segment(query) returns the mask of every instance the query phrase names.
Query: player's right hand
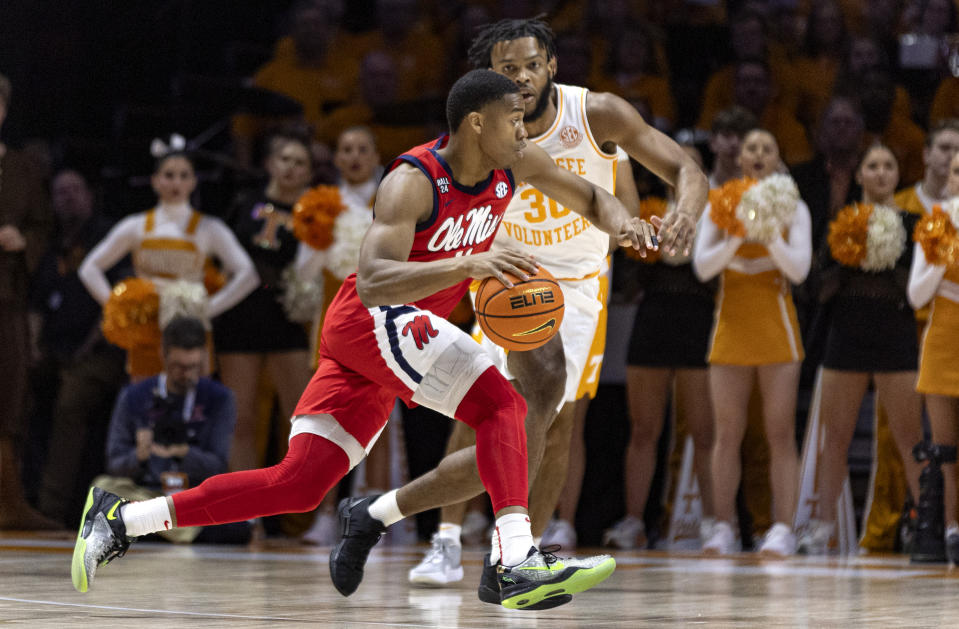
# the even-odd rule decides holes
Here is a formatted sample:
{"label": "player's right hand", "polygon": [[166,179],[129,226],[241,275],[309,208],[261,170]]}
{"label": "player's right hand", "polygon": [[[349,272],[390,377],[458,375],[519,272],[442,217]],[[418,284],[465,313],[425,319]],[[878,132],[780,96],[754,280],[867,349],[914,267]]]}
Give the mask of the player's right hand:
{"label": "player's right hand", "polygon": [[513,284],[505,274],[509,273],[525,281],[529,279],[529,274],[534,274],[538,271],[539,266],[534,257],[528,254],[510,249],[504,249],[493,252],[492,251],[466,256],[462,258],[469,266],[469,275],[474,279],[483,279],[487,277],[495,277],[504,285],[511,288]]}
{"label": "player's right hand", "polygon": [[[656,235],[656,228],[657,226],[637,217],[632,217],[623,225],[617,237],[617,242],[620,246],[627,247],[631,247],[639,251],[641,257],[646,258],[646,252],[650,250],[654,251],[658,249],[658,243]],[[659,217],[651,217],[655,220]]]}

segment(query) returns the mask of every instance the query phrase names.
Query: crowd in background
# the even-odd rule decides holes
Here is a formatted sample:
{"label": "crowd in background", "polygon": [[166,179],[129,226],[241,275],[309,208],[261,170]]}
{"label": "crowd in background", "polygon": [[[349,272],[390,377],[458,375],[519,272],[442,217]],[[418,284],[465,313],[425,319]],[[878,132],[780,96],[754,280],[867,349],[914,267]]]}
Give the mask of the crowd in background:
{"label": "crowd in background", "polygon": [[[887,146],[898,168],[898,187],[916,197],[896,197],[901,208],[921,215],[947,199],[947,166],[959,147],[959,129],[942,122],[959,118],[959,7],[953,0],[789,0],[712,2],[601,0],[435,2],[430,0],[304,0],[259,8],[224,2],[112,6],[110,18],[94,6],[46,18],[53,44],[31,56],[28,24],[39,21],[31,8],[9,7],[0,58],[0,121],[4,120],[0,224],[15,224],[21,240],[0,230],[0,320],[7,405],[0,426],[0,528],[57,528],[74,525],[85,485],[97,474],[113,473],[107,446],[117,397],[124,385],[165,371],[158,344],[147,367],[101,335],[101,313],[114,285],[128,277],[154,277],[141,240],[120,239],[125,224],[191,244],[182,276],[200,282],[217,272],[224,284],[211,292],[208,372],[232,390],[237,402],[230,428],[232,449],[211,472],[255,467],[282,457],[290,410],[308,378],[319,322],[281,307],[281,276],[288,267],[324,278],[316,304],[327,303],[345,274],[333,254],[312,252],[294,237],[288,222],[294,205],[313,184],[333,185],[359,225],[370,212],[379,175],[394,156],[445,131],[443,99],[450,84],[469,67],[467,47],[478,26],[502,18],[544,15],[557,35],[558,80],[626,97],[651,123],[697,153],[714,188],[743,174],[737,161],[744,133],[756,125],[769,131],[810,212],[812,248],[819,251],[840,208],[862,198],[861,153],[875,142]],[[415,474],[441,455],[447,425],[410,419],[406,434],[387,434],[346,492],[396,486],[395,470]],[[805,350],[796,415],[801,436],[814,374],[827,346],[817,320],[816,266],[811,277],[793,290]],[[314,515],[285,518],[267,532],[326,543],[331,540],[333,495]],[[620,255],[614,264],[620,301],[652,294],[649,270]],[[659,432],[635,421],[648,380],[631,383],[634,441],[648,460]],[[636,166],[635,175],[642,198],[667,197],[654,178]],[[647,488],[636,506],[620,508],[640,518]],[[150,155],[154,137],[167,145]],[[174,147],[171,132],[187,136]]]}

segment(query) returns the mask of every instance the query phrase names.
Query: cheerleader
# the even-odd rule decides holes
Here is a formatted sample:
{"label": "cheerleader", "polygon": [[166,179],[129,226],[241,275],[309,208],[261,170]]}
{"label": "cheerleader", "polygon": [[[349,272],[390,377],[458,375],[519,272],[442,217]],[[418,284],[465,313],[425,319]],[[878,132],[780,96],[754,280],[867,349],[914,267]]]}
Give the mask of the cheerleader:
{"label": "cheerleader", "polygon": [[710,203],[700,222],[694,249],[693,267],[701,282],[721,276],[709,354],[709,382],[715,421],[715,431],[712,461],[713,505],[716,521],[703,551],[727,555],[735,550],[733,526],[736,493],[740,480],[740,451],[747,422],[749,400],[754,385],[758,384],[771,460],[770,473],[775,522],[768,532],[759,550],[765,554],[784,556],[795,553],[796,540],[791,525],[797,496],[798,462],[795,440],[795,407],[803,350],[790,287],[806,278],[811,262],[810,215],[790,177],[775,174],[781,163],[777,141],[768,131],[756,129],[743,138],[739,160],[745,179],[733,180],[711,194]]}
{"label": "cheerleader", "polygon": [[[639,280],[643,293],[637,309],[627,355],[626,386],[631,428],[625,459],[625,483],[626,515],[603,534],[603,543],[625,549],[642,547],[647,540],[643,517],[656,465],[656,447],[663,428],[665,414],[672,392],[677,406],[677,420],[682,419],[694,445],[694,469],[700,492],[704,529],[709,530],[712,512],[710,457],[712,444],[713,422],[709,396],[706,356],[713,320],[715,282],[702,283],[694,274],[690,257],[679,252],[674,255],[662,252],[646,252],[639,269]],[[650,198],[640,204],[642,218],[649,221],[652,216],[664,217],[673,207],[660,199]]]}
{"label": "cheerleader", "polygon": [[953,197],[919,220],[915,233],[916,243],[908,286],[909,302],[917,309],[931,303],[930,312],[920,351],[919,372],[916,390],[924,395],[930,422],[932,441],[952,454],[943,457],[945,532],[947,553],[952,564],[959,563],[959,525],[956,515],[956,449],[959,420],[959,368],[956,361],[956,348],[959,341],[959,238],[955,232],[959,221],[959,154],[950,161],[947,191]]}
{"label": "cheerleader", "polygon": [[912,233],[917,217],[896,207],[893,198],[899,179],[898,163],[890,148],[876,143],[865,152],[855,172],[856,181],[863,189],[862,202],[841,209],[830,224],[826,246],[820,250],[821,302],[831,305],[821,376],[820,416],[824,429],[818,463],[818,517],[812,519],[800,546],[809,554],[823,554],[832,535],[837,512],[837,502],[847,470],[847,457],[862,402],[871,380],[874,384],[878,400],[887,411],[890,429],[905,467],[908,486],[913,498],[918,497],[919,466],[911,455],[912,446],[921,440],[921,399],[914,386],[919,355],[914,312],[907,300],[907,281],[913,248],[906,246],[907,234]]}
{"label": "cheerleader", "polygon": [[[164,301],[174,304],[193,300],[197,315],[210,319],[233,307],[258,285],[258,277],[252,262],[231,231],[221,219],[200,213],[190,205],[190,197],[197,185],[193,162],[185,151],[185,142],[181,136],[173,136],[170,147],[156,139],[150,150],[157,159],[150,183],[159,200],[155,208],[129,216],[118,223],[81,263],[77,273],[87,289],[100,304],[107,305],[113,291],[105,272],[131,253],[136,277],[151,281],[160,294],[160,310],[165,312]],[[128,345],[128,370],[132,379],[137,380],[157,374],[162,370],[158,329],[152,345]],[[224,285],[207,299],[203,283],[207,257],[217,257],[228,279]],[[185,288],[177,280],[187,280],[196,290]],[[166,288],[169,299],[162,297]]]}
{"label": "cheerleader", "polygon": [[[265,165],[269,178],[265,187],[239,194],[227,219],[241,245],[253,261],[260,279],[259,285],[236,306],[214,320],[214,336],[222,382],[235,392],[237,399],[237,419],[230,459],[230,469],[234,471],[257,468],[265,463],[266,440],[256,436],[270,431],[261,429],[258,419],[257,386],[261,373],[267,372],[276,391],[281,417],[291,418],[296,403],[311,378],[308,329],[305,324],[312,321],[313,311],[309,303],[301,307],[296,296],[286,295],[296,279],[284,274],[298,261],[304,276],[320,274],[315,265],[316,252],[294,237],[292,229],[293,206],[309,186],[313,175],[310,135],[294,129],[285,129],[272,135],[268,141]],[[288,434],[279,437],[285,442]]]}

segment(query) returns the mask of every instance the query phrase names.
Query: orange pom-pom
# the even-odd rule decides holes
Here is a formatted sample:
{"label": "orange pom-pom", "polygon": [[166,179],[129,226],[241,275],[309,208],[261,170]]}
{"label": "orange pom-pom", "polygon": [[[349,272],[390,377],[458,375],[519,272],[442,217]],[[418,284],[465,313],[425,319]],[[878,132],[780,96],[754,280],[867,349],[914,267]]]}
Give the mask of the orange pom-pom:
{"label": "orange pom-pom", "polygon": [[741,200],[743,195],[750,187],[756,183],[756,179],[748,178],[741,178],[729,181],[719,188],[710,191],[709,196],[710,206],[710,217],[717,226],[733,236],[746,237],[744,224],[737,218],[735,211]]}
{"label": "orange pom-pom", "polygon": [[937,204],[931,214],[926,215],[917,222],[913,237],[921,246],[929,263],[936,265],[942,265],[955,266],[959,261],[959,239],[956,228],[953,224],[949,215]]}
{"label": "orange pom-pom", "polygon": [[867,255],[867,239],[869,218],[873,211],[873,205],[855,203],[844,208],[838,212],[834,220],[830,222],[827,240],[832,257],[840,263],[846,266],[858,268]]}
{"label": "orange pom-pom", "polygon": [[158,320],[159,306],[159,296],[154,285],[150,280],[139,278],[129,278],[115,285],[103,310],[102,330],[106,339],[110,342],[123,348],[129,350],[136,346],[159,345],[161,338]]}
{"label": "orange pom-pom", "polygon": [[[651,217],[656,216],[663,219],[667,211],[667,201],[658,197],[649,197],[640,201],[640,218],[647,222],[651,222]],[[639,251],[630,246],[624,248],[625,256],[648,263],[653,263],[659,261],[659,250],[647,250],[645,259],[641,256]]]}
{"label": "orange pom-pom", "polygon": [[203,283],[208,295],[212,295],[221,289],[226,283],[226,277],[216,264],[212,260],[208,258],[204,265],[204,272]]}
{"label": "orange pom-pom", "polygon": [[309,190],[300,197],[293,209],[293,232],[296,238],[316,249],[321,250],[327,249],[333,243],[333,229],[336,217],[346,209],[337,187],[326,185],[319,185]]}

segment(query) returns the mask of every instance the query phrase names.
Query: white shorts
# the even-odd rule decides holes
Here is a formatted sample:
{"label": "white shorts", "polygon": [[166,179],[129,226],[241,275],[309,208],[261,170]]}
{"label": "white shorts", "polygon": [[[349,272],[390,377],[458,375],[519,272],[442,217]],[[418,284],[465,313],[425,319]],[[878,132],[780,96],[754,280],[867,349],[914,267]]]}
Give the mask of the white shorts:
{"label": "white shorts", "polygon": [[[580,280],[558,280],[563,292],[565,304],[563,320],[559,329],[565,353],[567,378],[563,402],[573,402],[585,396],[595,397],[605,348],[607,311],[606,306],[609,289],[609,268],[608,263],[599,275]],[[478,325],[474,324],[472,337],[482,345],[496,366],[507,379],[513,379],[507,365],[507,350],[497,345],[484,335]],[[475,302],[476,282],[470,291]]]}

